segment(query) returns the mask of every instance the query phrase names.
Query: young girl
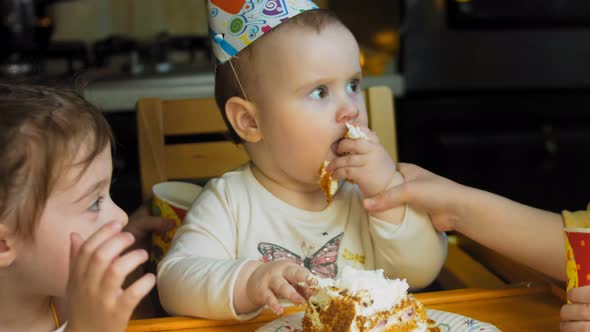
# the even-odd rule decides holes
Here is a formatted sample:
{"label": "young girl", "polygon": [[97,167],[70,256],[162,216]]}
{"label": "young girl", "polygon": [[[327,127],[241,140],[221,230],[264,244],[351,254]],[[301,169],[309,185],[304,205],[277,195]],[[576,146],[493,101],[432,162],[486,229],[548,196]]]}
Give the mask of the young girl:
{"label": "young girl", "polygon": [[[154,275],[145,275],[124,290],[122,285],[126,276],[147,259],[147,253],[141,249],[122,254],[134,241],[132,234],[120,231],[127,223],[127,216],[111,199],[109,193],[112,168],[111,151],[112,137],[110,129],[101,112],[74,92],[40,86],[0,84],[0,153],[2,162],[0,166],[0,295],[0,331],[124,331],[135,306],[154,285]],[[55,303],[63,297],[69,309],[68,322],[57,314]]]}
{"label": "young girl", "polygon": [[[224,319],[230,318],[245,319],[254,317],[265,304],[278,313],[283,312],[279,300],[304,301],[296,285],[307,280],[311,273],[321,277],[335,277],[345,264],[366,269],[383,269],[388,277],[406,278],[412,288],[425,287],[435,279],[446,258],[446,238],[435,231],[426,215],[405,206],[371,215],[361,206],[361,197],[373,195],[403,181],[388,153],[368,129],[364,97],[360,87],[362,77],[359,48],[351,32],[330,12],[316,9],[313,3],[305,0],[275,1],[244,1],[210,0],[210,9],[214,48],[219,65],[216,74],[216,98],[235,139],[242,141],[251,159],[250,163],[209,182],[195,202],[173,241],[170,251],[158,266],[158,288],[162,306],[172,314]],[[356,184],[340,181],[340,188],[329,205],[318,183],[318,170],[325,160],[331,161],[330,169],[341,179],[350,179]],[[368,139],[343,139],[348,122],[362,127]]]}

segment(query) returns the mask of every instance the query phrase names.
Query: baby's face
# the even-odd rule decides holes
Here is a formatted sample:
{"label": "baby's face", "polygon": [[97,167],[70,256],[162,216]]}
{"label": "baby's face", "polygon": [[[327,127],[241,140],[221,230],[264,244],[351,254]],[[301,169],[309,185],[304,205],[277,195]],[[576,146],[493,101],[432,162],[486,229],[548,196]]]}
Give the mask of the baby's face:
{"label": "baby's face", "polygon": [[335,144],[346,133],[346,121],[362,126],[367,126],[367,117],[364,99],[360,86],[362,77],[358,44],[350,32],[345,28],[336,24],[330,24],[322,29],[319,33],[311,29],[290,26],[274,35],[269,35],[255,51],[253,58],[257,69],[257,97],[255,101],[258,107],[258,118],[269,163],[265,172],[272,173],[275,179],[280,178],[283,182],[288,181],[304,190],[317,190],[318,171],[323,161],[335,159]]}
{"label": "baby's face", "polygon": [[127,216],[111,199],[109,193],[112,169],[112,164],[110,148],[106,148],[89,166],[85,172],[79,177],[82,166],[71,167],[62,175],[47,202],[35,231],[34,240],[27,242],[17,258],[19,264],[25,271],[24,275],[32,276],[32,286],[42,293],[57,296],[64,296],[69,273],[70,234],[77,231],[85,240],[107,222],[118,221],[124,226],[127,222]]}

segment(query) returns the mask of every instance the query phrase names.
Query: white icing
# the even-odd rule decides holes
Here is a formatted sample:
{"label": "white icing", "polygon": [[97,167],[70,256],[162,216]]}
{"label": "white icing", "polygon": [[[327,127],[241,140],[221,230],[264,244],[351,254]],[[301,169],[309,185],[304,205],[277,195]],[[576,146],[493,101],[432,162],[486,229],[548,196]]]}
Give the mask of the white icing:
{"label": "white icing", "polygon": [[374,300],[373,306],[369,307],[374,311],[380,311],[387,310],[401,303],[406,297],[409,286],[405,280],[395,279],[386,279],[381,269],[372,271],[356,269],[349,266],[345,266],[339,276],[335,281],[335,286],[341,289],[348,289],[351,294]]}
{"label": "white icing", "polygon": [[[400,304],[403,300],[407,298],[407,292],[409,287],[406,280],[394,279],[388,279],[384,277],[383,270],[376,270],[372,271],[356,269],[346,265],[335,280],[328,278],[314,278],[313,282],[318,286],[318,291],[309,301],[322,308],[329,306],[332,300],[338,300],[344,296],[340,294],[343,290],[347,290],[347,295],[358,297],[362,300],[354,303],[355,306],[356,316],[363,316],[368,317],[383,311],[388,311]],[[397,325],[410,319],[414,320],[417,316],[408,314],[407,310],[414,310],[411,306],[404,310],[400,310],[390,317],[385,325],[380,327],[379,329],[388,327],[392,325]],[[322,326],[318,312],[315,310],[315,306],[311,306],[312,313],[309,316],[312,322],[315,326]],[[412,332],[423,332],[427,331],[428,326],[427,322],[418,321],[417,326]],[[350,332],[359,331],[361,327],[357,326],[357,320],[353,320],[349,330]]]}
{"label": "white icing", "polygon": [[345,124],[348,129],[348,131],[345,137],[347,138],[354,139],[368,139],[367,135],[357,126],[346,122]]}

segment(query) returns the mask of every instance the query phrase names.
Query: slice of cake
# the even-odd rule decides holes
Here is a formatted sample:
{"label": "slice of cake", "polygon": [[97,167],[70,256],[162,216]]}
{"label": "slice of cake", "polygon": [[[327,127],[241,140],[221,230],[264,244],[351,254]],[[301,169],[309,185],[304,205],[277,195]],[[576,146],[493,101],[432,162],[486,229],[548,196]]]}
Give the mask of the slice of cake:
{"label": "slice of cake", "polygon": [[[320,177],[318,181],[320,187],[324,192],[328,203],[331,203],[333,195],[337,192],[339,184],[337,180],[331,177],[332,173],[325,170],[330,161],[324,161],[321,166],[319,172]],[[358,126],[348,123],[345,124],[348,130],[346,134],[343,138],[356,139],[367,139],[367,136]]]}
{"label": "slice of cake", "polygon": [[439,328],[435,326],[435,322],[427,317],[424,306],[411,295],[407,293],[409,286],[405,280],[384,278],[382,270],[369,271],[359,270],[345,266],[337,279],[317,279],[316,293],[308,299],[306,311],[302,322],[303,332],[347,332],[360,331],[367,332],[371,331],[394,332],[440,332]]}
{"label": "slice of cake", "polygon": [[320,175],[318,182],[326,197],[328,204],[331,203],[333,195],[337,192],[339,186],[338,181],[331,176],[332,173],[325,170],[330,161],[324,161],[319,171]]}

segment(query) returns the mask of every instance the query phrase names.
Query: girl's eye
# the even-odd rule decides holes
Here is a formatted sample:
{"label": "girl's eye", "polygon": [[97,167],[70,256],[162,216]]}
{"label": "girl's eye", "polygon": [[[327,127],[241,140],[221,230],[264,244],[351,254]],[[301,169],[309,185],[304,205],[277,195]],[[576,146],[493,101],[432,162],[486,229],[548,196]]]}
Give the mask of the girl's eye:
{"label": "girl's eye", "polygon": [[88,209],[89,211],[94,212],[99,212],[101,209],[101,204],[103,200],[103,197],[101,196],[97,198]]}
{"label": "girl's eye", "polygon": [[359,91],[359,81],[355,79],[355,80],[350,81],[346,86],[346,92],[349,94],[353,94]]}
{"label": "girl's eye", "polygon": [[328,90],[326,87],[322,86],[321,86],[312,91],[309,96],[314,99],[322,99],[327,97],[328,95]]}

